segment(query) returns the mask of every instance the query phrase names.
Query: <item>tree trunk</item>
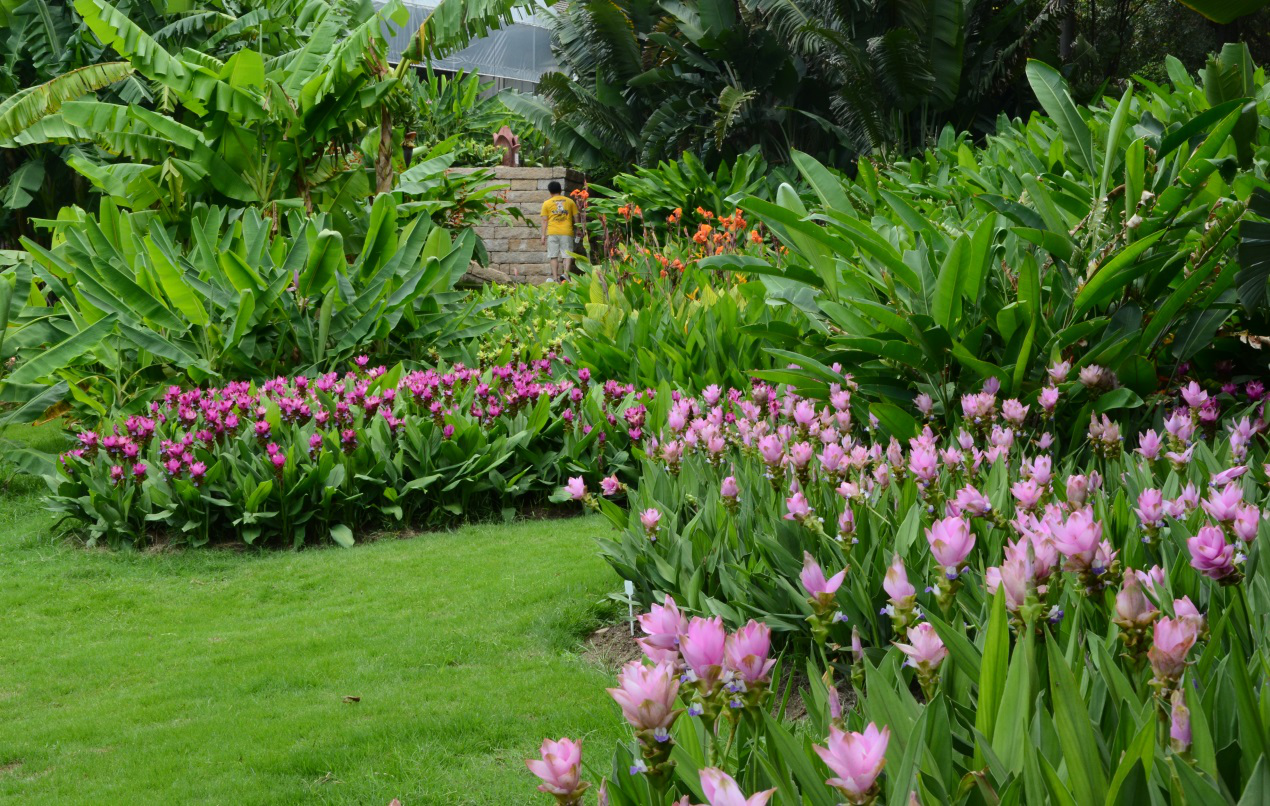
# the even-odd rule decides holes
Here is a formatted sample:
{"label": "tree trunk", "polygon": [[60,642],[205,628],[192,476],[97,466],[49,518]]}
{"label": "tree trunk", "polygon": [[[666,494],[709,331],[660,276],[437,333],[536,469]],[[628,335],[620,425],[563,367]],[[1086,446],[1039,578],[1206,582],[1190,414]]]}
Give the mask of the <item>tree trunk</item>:
{"label": "tree trunk", "polygon": [[1074,43],[1076,22],[1076,7],[1075,0],[1063,0],[1062,15],[1059,33],[1059,60],[1066,65],[1071,59]]}

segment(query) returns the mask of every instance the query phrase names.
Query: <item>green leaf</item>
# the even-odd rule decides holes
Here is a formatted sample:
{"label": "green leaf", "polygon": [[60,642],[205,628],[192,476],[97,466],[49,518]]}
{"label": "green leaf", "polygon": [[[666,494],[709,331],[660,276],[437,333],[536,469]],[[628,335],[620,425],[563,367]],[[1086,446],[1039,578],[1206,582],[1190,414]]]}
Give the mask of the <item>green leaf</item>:
{"label": "green leaf", "polygon": [[335,524],[330,527],[330,534],[333,541],[342,547],[347,548],[351,548],[354,544],[354,537],[350,528],[343,524]]}
{"label": "green leaf", "polygon": [[1098,748],[1098,744],[1084,699],[1081,695],[1079,687],[1059,648],[1047,632],[1046,637],[1049,662],[1055,725],[1066,766],[1068,783],[1077,802],[1084,804],[1104,803],[1106,797],[1107,781]]}
{"label": "green leaf", "polygon": [[[976,708],[975,727],[989,740],[993,739],[1009,667],[1009,627],[1005,602],[1005,590],[1001,585],[992,600],[987,630],[985,635],[982,660],[978,682],[978,699]],[[977,752],[975,766],[981,766],[983,760]]]}
{"label": "green leaf", "polygon": [[1057,126],[1075,165],[1091,175],[1095,173],[1092,138],[1089,126],[1081,116],[1069,93],[1066,82],[1053,67],[1035,60],[1029,60],[1026,67],[1026,74],[1039,102]]}
{"label": "green leaf", "polygon": [[117,318],[116,314],[109,314],[92,325],[76,333],[17,367],[7,380],[14,384],[33,383],[69,366],[77,359],[96,348],[115,328]]}

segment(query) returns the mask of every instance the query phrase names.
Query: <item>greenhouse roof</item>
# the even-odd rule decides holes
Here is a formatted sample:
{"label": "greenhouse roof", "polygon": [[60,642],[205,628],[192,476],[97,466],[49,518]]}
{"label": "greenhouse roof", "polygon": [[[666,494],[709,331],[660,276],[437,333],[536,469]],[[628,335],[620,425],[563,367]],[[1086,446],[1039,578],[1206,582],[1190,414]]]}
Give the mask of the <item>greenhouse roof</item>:
{"label": "greenhouse roof", "polygon": [[[433,66],[438,69],[479,73],[482,77],[512,79],[536,83],[542,74],[556,69],[557,65],[550,48],[551,34],[531,12],[517,11],[515,22],[474,41],[464,50],[433,62]],[[397,62],[417,30],[434,6],[418,0],[405,0],[404,4],[409,15],[409,21],[400,29],[387,25],[390,61]]]}

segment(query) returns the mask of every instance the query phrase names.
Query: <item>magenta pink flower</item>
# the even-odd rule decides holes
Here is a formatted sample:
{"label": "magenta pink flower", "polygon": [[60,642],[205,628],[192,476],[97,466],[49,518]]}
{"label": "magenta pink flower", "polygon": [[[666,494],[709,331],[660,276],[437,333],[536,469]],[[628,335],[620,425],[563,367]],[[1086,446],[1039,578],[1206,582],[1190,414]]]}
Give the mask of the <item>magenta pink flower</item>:
{"label": "magenta pink flower", "polygon": [[1052,413],[1055,409],[1059,400],[1060,393],[1057,387],[1046,387],[1039,392],[1038,402],[1042,409],[1047,413]]}
{"label": "magenta pink flower", "polygon": [[581,476],[568,478],[565,488],[572,499],[576,501],[581,500],[586,496],[586,484]]}
{"label": "magenta pink flower", "polygon": [[717,768],[708,767],[700,770],[700,778],[702,789],[709,806],[764,806],[775,792],[775,788],[760,792],[746,798],[736,781],[725,772]]}
{"label": "magenta pink flower", "polygon": [[1159,612],[1144,593],[1138,572],[1131,570],[1125,576],[1121,590],[1117,594],[1115,602],[1116,623],[1126,628],[1143,627],[1153,621]]}
{"label": "magenta pink flower", "polygon": [[653,666],[646,666],[640,661],[632,661],[623,667],[618,677],[618,687],[607,690],[621,708],[625,718],[638,730],[668,729],[679,714],[673,707],[680,683],[672,662],[663,661]]}
{"label": "magenta pink flower", "polygon": [[1081,509],[1070,514],[1064,522],[1055,521],[1050,523],[1052,540],[1058,550],[1067,557],[1069,569],[1079,571],[1090,570],[1093,565],[1102,535],[1102,525],[1094,519],[1091,509]]}
{"label": "magenta pink flower", "polygon": [[1172,618],[1163,618],[1156,622],[1153,634],[1153,643],[1147,655],[1157,679],[1163,681],[1174,681],[1180,676],[1186,665],[1186,657],[1198,636],[1198,625],[1194,619],[1187,617]]}
{"label": "magenta pink flower", "polygon": [[758,446],[759,450],[764,462],[769,465],[774,466],[780,465],[784,457],[784,446],[779,436],[770,434],[759,439]]}
{"label": "magenta pink flower", "polygon": [[1240,508],[1231,526],[1235,535],[1247,543],[1251,543],[1257,536],[1262,513],[1260,509],[1251,504]]}
{"label": "magenta pink flower", "polygon": [[530,759],[526,761],[529,770],[544,782],[538,786],[539,791],[560,797],[557,799],[567,803],[570,797],[578,795],[587,788],[587,784],[580,781],[580,769],[581,749],[580,744],[567,738],[562,738],[556,742],[545,738],[539,751],[541,759]]}
{"label": "magenta pink flower", "polygon": [[711,692],[721,675],[725,654],[726,632],[720,617],[709,618],[693,617],[685,631],[679,635],[679,651],[690,672],[689,679],[694,682],[700,682],[705,693]]}
{"label": "magenta pink flower", "polygon": [[910,644],[897,643],[896,647],[908,656],[908,664],[926,672],[935,671],[949,653],[933,626],[926,621],[908,629],[907,633]]}
{"label": "magenta pink flower", "polygon": [[991,513],[992,506],[988,498],[972,485],[967,485],[955,494],[954,503],[961,512],[977,517],[983,517]]}
{"label": "magenta pink flower", "polygon": [[1013,426],[1021,426],[1025,420],[1030,407],[1023,404],[1016,399],[1009,399],[1003,402],[1001,409],[1002,417]]}
{"label": "magenta pink flower", "polygon": [[1014,483],[1011,488],[1011,493],[1023,510],[1034,510],[1046,494],[1047,490],[1039,485],[1032,478]]}
{"label": "magenta pink flower", "polygon": [[1195,536],[1187,540],[1187,546],[1191,556],[1191,565],[1207,577],[1216,580],[1222,580],[1234,573],[1234,546],[1227,543],[1220,528],[1212,526],[1203,526]]}
{"label": "magenta pink flower", "polygon": [[786,499],[787,514],[783,518],[787,520],[803,520],[811,516],[812,509],[802,492],[796,492],[790,497]]}
{"label": "magenta pink flower", "polygon": [[975,537],[970,531],[968,523],[960,517],[948,517],[936,521],[925,533],[934,557],[950,577],[955,577],[961,564],[969,554],[975,543]]}
{"label": "magenta pink flower", "polygon": [[725,664],[728,670],[734,673],[749,685],[764,681],[775,664],[775,659],[767,658],[770,651],[770,628],[765,624],[751,620],[746,625],[727,637],[724,648]]}
{"label": "magenta pink flower", "polygon": [[1154,460],[1158,458],[1163,446],[1163,442],[1155,430],[1149,430],[1139,435],[1139,446],[1136,451],[1144,458],[1148,460]]}
{"label": "magenta pink flower", "polygon": [[1232,483],[1227,485],[1219,492],[1210,493],[1209,497],[1203,500],[1201,506],[1211,517],[1220,522],[1230,522],[1235,520],[1244,504],[1242,491],[1239,486]]}
{"label": "magenta pink flower", "polygon": [[904,606],[907,600],[915,596],[916,590],[909,582],[904,564],[898,554],[893,554],[893,560],[886,573],[883,582],[883,587],[893,604],[897,606]]}
{"label": "magenta pink flower", "polygon": [[726,499],[736,499],[739,495],[739,486],[737,480],[732,476],[728,476],[721,482],[720,492],[721,496]]}
{"label": "magenta pink flower", "polygon": [[1151,488],[1144,490],[1139,494],[1135,511],[1144,527],[1151,529],[1157,528],[1163,523],[1164,515],[1164,501],[1162,493],[1158,490]]}
{"label": "magenta pink flower", "polygon": [[826,579],[824,570],[810,553],[804,551],[804,565],[800,575],[800,580],[811,598],[817,601],[819,605],[826,608],[832,606],[837,592],[845,578],[847,569],[843,569],[831,577]]}
{"label": "magenta pink flower", "polygon": [[826,780],[826,784],[838,790],[853,804],[863,804],[869,802],[877,779],[886,761],[885,757],[890,735],[889,726],[879,730],[874,723],[869,723],[862,733],[846,732],[832,725],[826,747],[817,745],[813,748],[836,777]]}
{"label": "magenta pink flower", "polygon": [[616,475],[611,475],[603,479],[600,482],[603,495],[610,497],[617,495],[623,487],[622,483],[617,479]]}
{"label": "magenta pink flower", "polygon": [[640,521],[645,531],[650,537],[654,537],[658,530],[661,517],[660,511],[655,508],[650,508],[643,510],[640,514]]}
{"label": "magenta pink flower", "polygon": [[1181,390],[1182,397],[1188,406],[1193,409],[1200,409],[1209,399],[1208,393],[1203,390],[1196,381],[1191,381],[1188,385]]}
{"label": "magenta pink flower", "polygon": [[646,656],[655,663],[666,661],[677,662],[679,655],[678,648],[679,636],[688,631],[688,619],[680,613],[674,600],[670,595],[666,595],[663,605],[652,605],[648,613],[639,615],[638,620],[645,637],[637,639]]}

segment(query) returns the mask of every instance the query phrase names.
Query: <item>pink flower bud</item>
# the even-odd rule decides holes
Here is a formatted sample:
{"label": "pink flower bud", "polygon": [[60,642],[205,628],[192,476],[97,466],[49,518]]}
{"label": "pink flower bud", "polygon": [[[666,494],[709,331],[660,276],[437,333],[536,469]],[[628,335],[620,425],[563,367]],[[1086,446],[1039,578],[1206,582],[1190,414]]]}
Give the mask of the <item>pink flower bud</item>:
{"label": "pink flower bud", "polygon": [[968,523],[960,517],[949,517],[936,521],[925,533],[933,555],[938,563],[944,567],[946,573],[951,577],[956,576],[958,569],[975,544],[975,537],[970,531]]}
{"label": "pink flower bud", "polygon": [[649,612],[638,617],[638,622],[646,636],[637,640],[647,657],[655,663],[663,661],[677,661],[679,656],[678,648],[679,636],[688,630],[688,620],[680,612],[672,597],[667,594],[663,605],[652,605]]}
{"label": "pink flower bud", "polygon": [[826,580],[824,570],[810,553],[804,551],[804,566],[800,576],[800,580],[811,598],[817,600],[822,606],[827,607],[831,606],[838,590],[845,578],[846,568]]}
{"label": "pink flower bud", "polygon": [[1152,646],[1147,654],[1156,677],[1162,681],[1174,681],[1180,676],[1186,665],[1186,656],[1198,638],[1198,626],[1192,618],[1186,617],[1173,618],[1163,618],[1155,623]]}
{"label": "pink flower bud", "polygon": [[540,749],[540,759],[531,759],[526,761],[529,770],[544,782],[538,786],[539,791],[559,797],[561,801],[578,794],[588,786],[580,780],[581,745],[565,737],[557,741],[544,740]]}
{"label": "pink flower bud", "polygon": [[893,604],[900,605],[908,598],[915,596],[916,590],[908,581],[905,567],[899,555],[895,553],[893,560],[886,573],[883,582],[883,587]]}
{"label": "pink flower bud", "polygon": [[625,665],[618,676],[618,687],[606,689],[621,707],[624,717],[638,730],[655,730],[659,728],[669,728],[679,714],[673,707],[680,683],[672,662],[664,661],[652,666],[645,666],[641,661],[635,660]]}
{"label": "pink flower bud", "polygon": [[684,662],[691,673],[691,680],[700,681],[705,692],[712,691],[722,673],[726,632],[720,617],[707,618],[695,617],[690,621],[686,631],[679,636],[679,648]]}
{"label": "pink flower bud", "polygon": [[578,501],[583,499],[586,494],[586,484],[581,476],[576,477],[570,477],[567,481],[565,487],[572,500]]}
{"label": "pink flower bud", "polygon": [[1220,528],[1212,526],[1203,526],[1195,536],[1187,540],[1187,547],[1191,555],[1191,566],[1213,580],[1224,579],[1235,572],[1234,561],[1234,546],[1227,543]]}
{"label": "pink flower bud", "polygon": [[826,784],[838,790],[853,804],[866,803],[871,796],[876,780],[886,761],[885,755],[890,736],[889,726],[879,730],[874,723],[869,723],[862,733],[846,732],[832,725],[826,747],[817,745],[813,748],[836,777],[826,780]]}
{"label": "pink flower bud", "polygon": [[924,622],[908,629],[907,633],[910,643],[906,644],[897,643],[896,647],[908,656],[908,664],[924,671],[934,671],[947,656],[948,652],[933,626],[928,623]]}
{"label": "pink flower bud", "polygon": [[703,794],[706,798],[708,806],[765,806],[776,790],[775,788],[759,792],[746,799],[736,780],[718,768],[708,767],[700,770],[699,775]]}
{"label": "pink flower bud", "polygon": [[770,647],[770,628],[765,624],[751,620],[746,625],[727,637],[724,650],[726,668],[741,678],[749,685],[765,680],[776,661],[768,658]]}

